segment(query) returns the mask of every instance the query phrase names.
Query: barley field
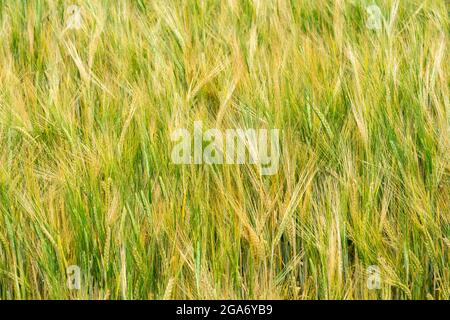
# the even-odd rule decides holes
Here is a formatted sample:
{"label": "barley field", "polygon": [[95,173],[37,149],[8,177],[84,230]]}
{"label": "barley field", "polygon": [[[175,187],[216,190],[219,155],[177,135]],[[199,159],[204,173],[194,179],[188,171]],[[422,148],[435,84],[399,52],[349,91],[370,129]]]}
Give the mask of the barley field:
{"label": "barley field", "polygon": [[[449,4],[446,0],[121,0],[62,1],[58,0],[0,0],[0,299],[450,299],[450,191]],[[204,128],[230,129],[239,128],[279,129],[279,164],[276,174],[266,175],[254,164],[175,164],[170,157],[174,143],[170,135],[176,128],[192,128],[195,121],[202,121]],[[372,24],[376,12],[366,9],[375,4],[382,15],[380,24]]]}

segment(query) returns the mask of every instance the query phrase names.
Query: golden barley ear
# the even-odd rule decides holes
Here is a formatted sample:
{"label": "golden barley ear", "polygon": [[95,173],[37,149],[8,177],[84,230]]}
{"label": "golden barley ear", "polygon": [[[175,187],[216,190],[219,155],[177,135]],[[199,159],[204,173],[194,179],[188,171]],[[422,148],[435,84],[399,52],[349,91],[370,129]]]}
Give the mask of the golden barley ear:
{"label": "golden barley ear", "polygon": [[163,300],[170,300],[172,298],[172,294],[175,284],[175,280],[174,278],[170,278],[167,285],[164,293]]}

